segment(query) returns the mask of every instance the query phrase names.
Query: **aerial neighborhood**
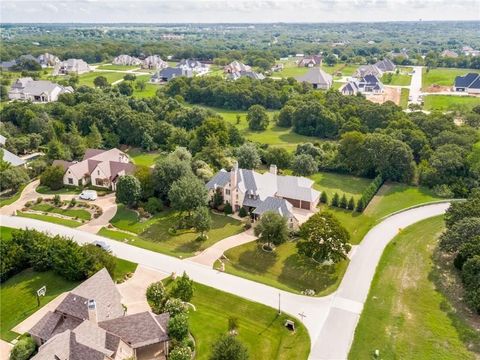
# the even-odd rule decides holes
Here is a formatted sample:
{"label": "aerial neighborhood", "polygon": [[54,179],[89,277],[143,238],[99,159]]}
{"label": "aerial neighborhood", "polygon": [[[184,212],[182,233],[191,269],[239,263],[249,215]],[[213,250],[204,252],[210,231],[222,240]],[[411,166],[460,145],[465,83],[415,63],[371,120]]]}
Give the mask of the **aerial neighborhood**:
{"label": "aerial neighborhood", "polygon": [[[332,2],[322,24],[313,19],[326,4],[298,4],[288,0],[276,3],[262,2],[173,4],[152,10],[156,2],[85,2],[69,8],[59,4],[0,5],[7,22],[1,24],[0,87],[0,360],[238,360],[477,359],[480,355],[480,55],[479,21],[447,20],[460,10],[466,19],[474,11],[461,2],[392,8],[392,3],[344,5]],[[450,9],[438,20],[436,6]],[[334,18],[340,9],[345,19]],[[30,21],[35,13],[41,23]]]}

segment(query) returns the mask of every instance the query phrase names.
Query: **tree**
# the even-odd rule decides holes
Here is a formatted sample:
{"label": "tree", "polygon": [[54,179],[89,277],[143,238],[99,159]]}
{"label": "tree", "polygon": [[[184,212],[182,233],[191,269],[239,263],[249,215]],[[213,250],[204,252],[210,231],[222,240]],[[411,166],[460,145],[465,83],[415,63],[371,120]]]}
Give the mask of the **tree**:
{"label": "tree", "polygon": [[88,147],[94,149],[98,149],[102,147],[103,141],[102,136],[99,131],[96,125],[92,124],[90,127],[90,133],[88,134],[86,142],[87,142]]}
{"label": "tree", "polygon": [[281,127],[290,127],[292,126],[292,122],[293,116],[295,109],[292,105],[286,105],[280,110],[278,118],[277,125]]}
{"label": "tree", "polygon": [[152,169],[146,166],[138,166],[137,164],[134,175],[140,183],[142,192],[141,196],[142,200],[147,200],[154,196],[155,188]]}
{"label": "tree", "polygon": [[454,260],[454,264],[457,269],[461,270],[465,262],[470,258],[480,254],[480,236],[478,236],[460,246],[459,250]]}
{"label": "tree", "polygon": [[58,190],[63,187],[63,183],[64,169],[60,166],[49,166],[43,173],[40,177],[40,185],[46,186],[52,190]]}
{"label": "tree", "polygon": [[238,215],[242,218],[246,217],[248,214],[248,212],[245,207],[241,207],[238,213]]}
{"label": "tree", "polygon": [[274,164],[280,169],[285,169],[289,167],[291,163],[293,157],[291,153],[284,148],[278,147],[270,147],[266,152],[265,157],[267,164],[270,165]]}
{"label": "tree", "polygon": [[347,209],[348,205],[348,202],[345,194],[343,194],[340,200],[339,206],[342,208]]}
{"label": "tree", "polygon": [[356,211],[360,213],[363,212],[363,211],[365,207],[365,203],[363,197],[359,199],[356,206]]}
{"label": "tree", "polygon": [[355,201],[353,195],[349,200],[347,208],[349,210],[354,210],[355,208]]}
{"label": "tree", "polygon": [[141,197],[142,192],[141,185],[139,181],[135,176],[131,175],[124,175],[119,178],[117,182],[116,189],[116,195],[117,201],[129,207],[136,206]]}
{"label": "tree", "polygon": [[467,200],[463,202],[452,202],[445,215],[445,221],[448,228],[452,226],[459,221],[467,217],[480,217],[480,189],[473,189]]}
{"label": "tree", "polygon": [[136,79],[136,75],[134,74],[125,74],[123,78],[126,81],[135,81]]}
{"label": "tree", "polygon": [[121,83],[117,85],[120,94],[127,96],[131,96],[133,93],[133,88],[131,84],[127,82],[121,82]]}
{"label": "tree", "polygon": [[326,204],[328,204],[328,197],[326,192],[324,191],[322,191],[320,197],[320,202]]}
{"label": "tree", "polygon": [[253,169],[257,167],[261,164],[261,160],[257,148],[254,144],[250,143],[245,143],[236,149],[236,153],[238,162],[240,168]]}
{"label": "tree", "polygon": [[189,175],[193,176],[191,168],[190,163],[186,161],[181,161],[176,157],[170,155],[166,157],[161,157],[157,162],[154,169],[153,174],[153,182],[156,190],[162,200],[166,200],[171,187],[174,182],[185,176]]}
{"label": "tree", "polygon": [[97,87],[104,88],[104,87],[108,87],[109,85],[107,78],[104,76],[97,76],[94,80],[93,82],[96,88]]}
{"label": "tree", "polygon": [[332,199],[331,206],[335,207],[339,207],[340,199],[338,193],[334,193],[334,195]]}
{"label": "tree", "polygon": [[326,261],[330,261],[336,263],[347,258],[347,255],[352,246],[348,243],[350,237],[348,232],[332,214],[328,212],[321,213],[317,213],[310,217],[300,228],[300,235],[302,239],[297,245],[299,254],[309,257],[316,261],[321,263]]}
{"label": "tree", "polygon": [[25,169],[21,167],[14,167],[12,166],[0,171],[0,191],[8,190],[17,191],[21,186],[29,182],[29,177]]}
{"label": "tree", "polygon": [[310,155],[305,154],[301,154],[294,157],[291,165],[294,175],[301,176],[308,176],[313,174],[318,171],[318,166],[314,158]]}
{"label": "tree", "polygon": [[159,212],[163,209],[163,205],[161,201],[158,198],[154,197],[149,197],[144,207],[147,212],[151,214],[155,214]]}
{"label": "tree", "polygon": [[81,136],[75,123],[72,123],[70,129],[69,142],[69,146],[74,157],[75,158],[81,158],[84,154],[86,149],[85,146],[85,139]]}
{"label": "tree", "polygon": [[48,159],[53,160],[67,160],[69,159],[69,155],[65,147],[62,143],[57,140],[53,140],[48,143],[47,148],[47,155]]}
{"label": "tree", "polygon": [[193,227],[196,231],[200,233],[200,237],[198,237],[202,240],[206,240],[207,236],[204,233],[210,230],[212,221],[211,220],[210,212],[207,207],[198,207],[194,212],[192,218],[192,223]]}
{"label": "tree", "polygon": [[259,131],[263,131],[267,128],[269,121],[268,115],[264,107],[260,105],[254,105],[249,108],[247,115],[247,121],[249,125],[249,130]]}
{"label": "tree", "polygon": [[137,80],[135,83],[135,88],[140,91],[144,91],[146,87],[146,81],[144,80]]}
{"label": "tree", "polygon": [[462,269],[462,279],[465,287],[466,293],[466,299],[470,306],[480,315],[480,255],[476,255],[465,262]]}
{"label": "tree", "polygon": [[214,343],[212,350],[209,360],[249,360],[248,350],[235,336],[229,335],[223,335]]}
{"label": "tree", "polygon": [[30,335],[26,335],[21,337],[12,349],[9,360],[26,360],[30,359],[37,349],[37,345],[33,339]]}
{"label": "tree", "polygon": [[84,252],[86,261],[86,268],[87,272],[86,276],[89,277],[93,275],[105,267],[113,279],[115,276],[116,262],[116,258],[112,254],[97,246],[93,244],[87,244],[82,247]]}
{"label": "tree", "polygon": [[459,250],[462,245],[471,241],[476,237],[480,235],[480,217],[475,218],[473,217],[469,217],[461,220],[449,227],[447,229],[440,237],[440,248],[445,251],[455,253]]}
{"label": "tree", "polygon": [[190,302],[193,296],[194,292],[194,282],[188,276],[185,271],[182,276],[175,281],[174,286],[171,292],[171,295],[176,298],[178,298],[185,302]]}
{"label": "tree", "polygon": [[150,284],[147,289],[146,294],[147,301],[152,310],[155,314],[159,314],[163,313],[165,309],[165,305],[169,298],[169,296],[162,282],[161,281]]}
{"label": "tree", "polygon": [[189,332],[188,323],[188,318],[186,314],[179,314],[176,316],[169,319],[168,326],[168,333],[169,337],[175,340],[180,342],[184,340],[188,336]]}
{"label": "tree", "polygon": [[288,238],[288,229],[287,222],[286,218],[275,212],[271,211],[266,211],[268,212],[263,213],[260,219],[254,229],[254,234],[258,237],[258,241],[265,244],[270,247],[274,245],[279,245],[285,242]]}
{"label": "tree", "polygon": [[208,192],[203,182],[194,176],[190,175],[191,176],[185,176],[174,182],[168,194],[169,199],[173,208],[182,212],[188,212],[189,217],[192,211],[201,207],[205,207],[208,202]]}

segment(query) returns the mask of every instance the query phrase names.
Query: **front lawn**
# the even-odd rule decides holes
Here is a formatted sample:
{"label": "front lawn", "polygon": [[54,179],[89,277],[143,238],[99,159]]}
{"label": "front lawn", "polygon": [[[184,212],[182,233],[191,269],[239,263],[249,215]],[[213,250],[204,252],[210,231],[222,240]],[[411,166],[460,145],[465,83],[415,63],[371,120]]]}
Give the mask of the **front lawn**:
{"label": "front lawn", "polygon": [[454,110],[464,108],[470,109],[476,106],[480,105],[480,97],[470,96],[441,95],[428,95],[424,97],[424,108],[427,110],[434,110],[443,111]]}
{"label": "front lawn", "polygon": [[51,271],[43,272],[36,272],[30,269],[27,269],[15,275],[0,285],[0,311],[1,315],[0,320],[0,335],[3,340],[10,341],[16,338],[18,335],[10,330],[38,310],[36,295],[36,290],[43,286],[46,286],[46,296],[40,298],[40,307],[45,305],[63,292],[70,290],[78,284],[67,280]]}
{"label": "front lawn", "polygon": [[315,182],[313,187],[317,190],[326,192],[326,193],[330,202],[335,192],[339,193],[340,198],[344,194],[346,195],[348,200],[352,195],[356,200],[361,197],[361,194],[364,190],[371,183],[372,179],[362,178],[349,175],[330,172],[320,172],[308,177]]}
{"label": "front lawn", "polygon": [[[218,337],[228,331],[228,318],[236,318],[238,322],[238,339],[247,346],[250,360],[279,360],[283,359],[287,360],[294,359],[302,360],[307,359],[310,351],[310,339],[307,331],[300,321],[285,314],[279,315],[277,310],[218,290],[210,287],[196,283],[192,302],[197,311],[190,310],[189,315],[190,328],[196,343],[196,360],[209,360],[212,347]],[[291,332],[285,328],[284,324],[287,319],[295,320],[296,332]]]}
{"label": "front lawn", "polygon": [[96,69],[101,70],[109,70],[126,71],[140,68],[140,65],[133,66],[125,65],[105,64],[97,67]]}
{"label": "front lawn", "polygon": [[198,234],[193,229],[183,230],[177,230],[176,234],[169,233],[169,229],[175,226],[179,220],[179,214],[172,211],[164,211],[148,220],[140,223],[137,213],[120,205],[115,216],[111,221],[112,225],[121,230],[136,234],[134,235],[112,229],[101,229],[99,234],[119,241],[127,242],[133,245],[154,251],[182,258],[192,256],[201,251],[211,246],[215,243],[225,238],[239,233],[243,231],[243,227],[241,222],[230,217],[212,213],[212,225],[211,230],[207,232],[208,238],[206,241],[197,241]]}
{"label": "front lawn", "polygon": [[81,193],[81,189],[74,187],[66,187],[56,190],[52,190],[48,187],[43,185],[39,185],[35,190],[37,192],[41,194],[47,195],[66,194],[79,194]]}
{"label": "front lawn", "polygon": [[348,265],[348,261],[344,261],[332,266],[322,266],[308,258],[297,254],[296,242],[290,241],[281,245],[277,246],[275,252],[266,252],[260,248],[256,242],[251,242],[228,250],[225,254],[228,260],[225,261],[225,272],[242,277],[287,291],[295,293],[300,293],[307,289],[314,289],[317,296],[324,296],[336,290],[345,272]]}
{"label": "front lawn", "polygon": [[381,359],[442,359],[446,360],[467,359],[475,359],[475,355],[468,351],[460,336],[460,330],[454,326],[465,326],[457,319],[453,319],[445,310],[450,307],[444,295],[437,291],[430,276],[435,270],[432,260],[433,249],[437,246],[438,237],[444,228],[443,216],[424,220],[405,229],[387,246],[380,261],[366,302],[357,327],[349,356],[351,360],[372,359],[374,350],[379,349]]}
{"label": "front lawn", "polygon": [[94,71],[96,72],[91,72],[79,75],[79,86],[85,85],[90,87],[94,87],[94,83],[93,82],[96,77],[102,76],[106,78],[109,84],[111,84],[117,81],[122,79],[125,75],[125,73],[112,72],[108,72]]}
{"label": "front lawn", "polygon": [[31,207],[32,210],[58,214],[87,221],[91,219],[91,213],[86,210],[82,209],[71,209],[67,208],[67,209],[56,207],[47,203],[42,203],[40,204],[36,204]]}
{"label": "front lawn", "polygon": [[411,82],[411,76],[406,74],[401,73],[397,74],[398,73],[393,73],[390,78],[390,74],[384,74],[381,79],[382,82],[386,85],[405,86],[409,86]]}
{"label": "front lawn", "polygon": [[74,220],[61,218],[58,217],[39,214],[36,214],[17,211],[17,216],[34,219],[57,224],[69,227],[75,228],[82,225],[82,222]]}

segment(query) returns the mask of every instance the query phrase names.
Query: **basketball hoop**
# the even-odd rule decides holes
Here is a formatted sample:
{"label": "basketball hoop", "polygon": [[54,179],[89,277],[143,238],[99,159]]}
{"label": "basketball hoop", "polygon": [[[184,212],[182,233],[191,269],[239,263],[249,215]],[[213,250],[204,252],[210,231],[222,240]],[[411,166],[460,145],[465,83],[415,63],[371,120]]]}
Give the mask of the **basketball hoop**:
{"label": "basketball hoop", "polygon": [[40,298],[41,296],[45,296],[46,292],[46,286],[43,286],[36,291],[37,297],[37,306],[40,307]]}

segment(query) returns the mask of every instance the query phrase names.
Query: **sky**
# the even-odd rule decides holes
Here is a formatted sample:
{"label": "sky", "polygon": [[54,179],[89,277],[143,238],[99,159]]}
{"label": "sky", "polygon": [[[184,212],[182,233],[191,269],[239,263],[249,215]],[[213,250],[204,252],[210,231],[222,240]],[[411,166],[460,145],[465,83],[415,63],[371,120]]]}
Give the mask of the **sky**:
{"label": "sky", "polygon": [[71,23],[116,23],[120,22],[135,23],[236,23],[242,22],[257,23],[282,22],[366,22],[379,21],[456,20],[480,20],[480,0],[148,0],[0,0],[0,23],[18,22]]}

